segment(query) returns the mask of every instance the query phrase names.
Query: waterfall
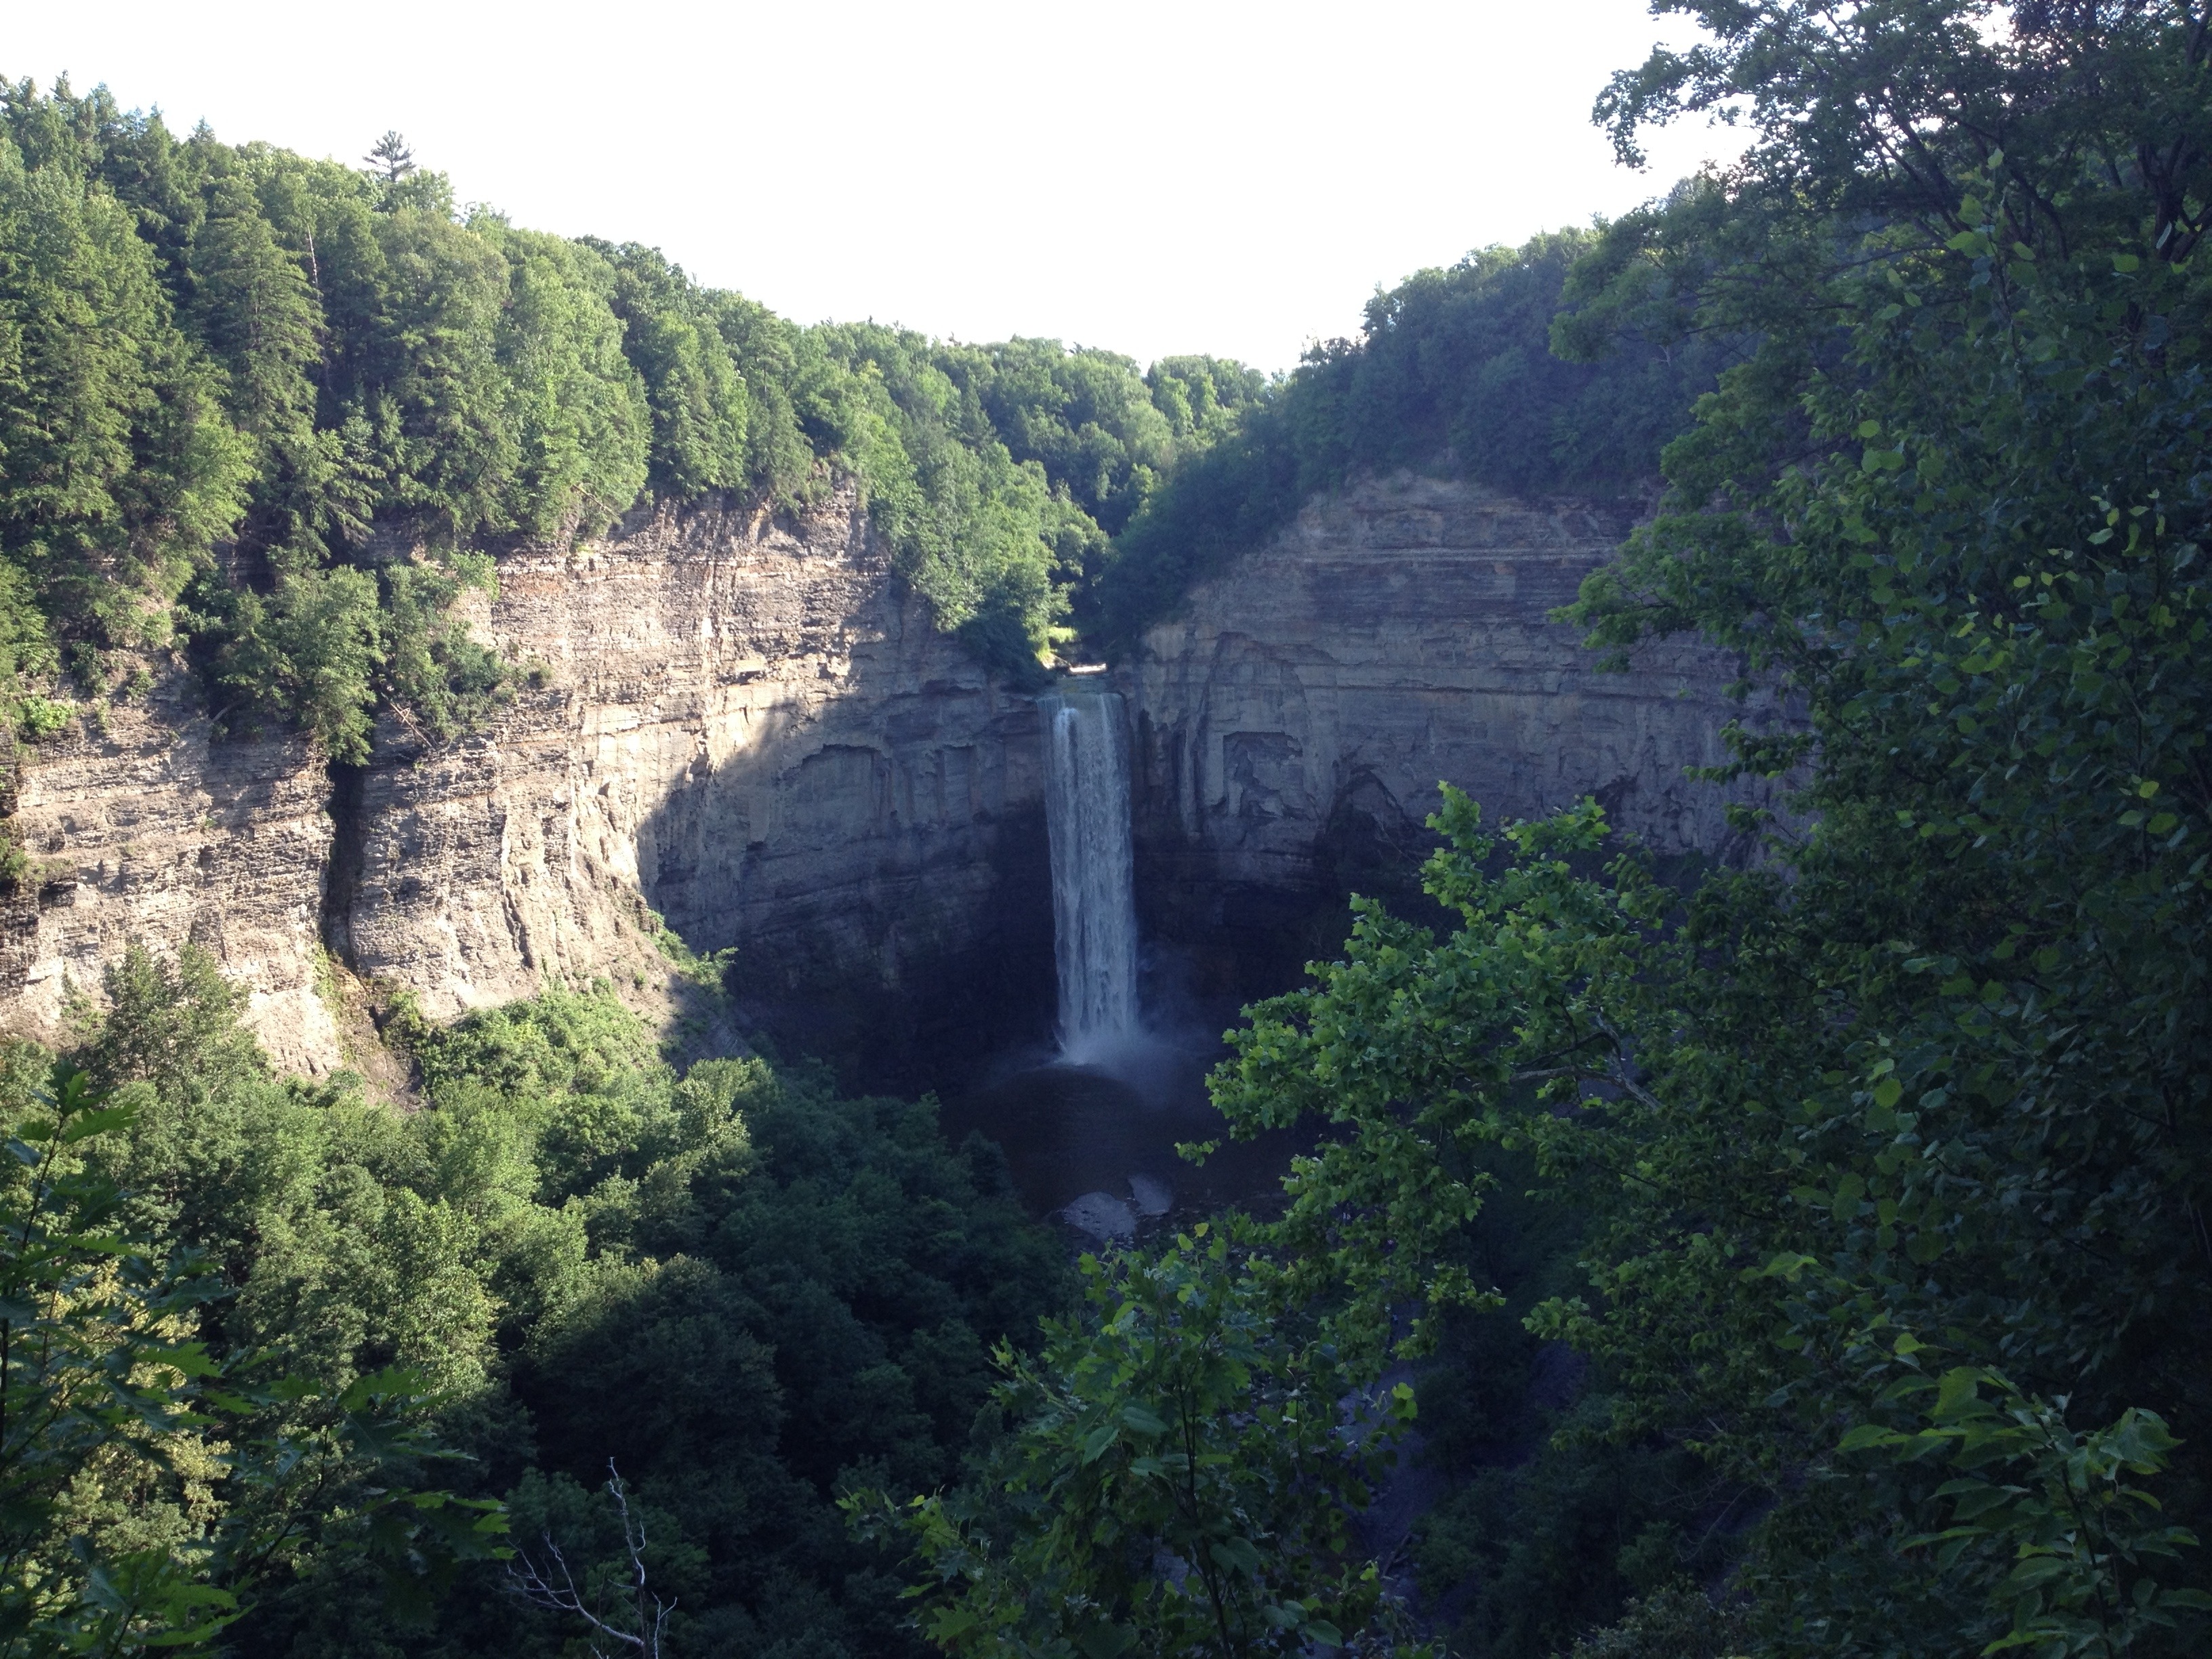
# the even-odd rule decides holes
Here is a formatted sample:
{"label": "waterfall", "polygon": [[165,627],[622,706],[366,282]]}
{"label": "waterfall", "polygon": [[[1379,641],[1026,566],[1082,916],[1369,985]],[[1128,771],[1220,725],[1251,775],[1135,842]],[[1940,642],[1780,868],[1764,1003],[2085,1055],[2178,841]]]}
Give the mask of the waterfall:
{"label": "waterfall", "polygon": [[1042,702],[1048,737],[1047,811],[1059,985],[1059,1032],[1063,1058],[1079,1065],[1138,1032],[1136,927],[1133,897],[1128,756],[1118,694],[1101,690],[1047,696]]}

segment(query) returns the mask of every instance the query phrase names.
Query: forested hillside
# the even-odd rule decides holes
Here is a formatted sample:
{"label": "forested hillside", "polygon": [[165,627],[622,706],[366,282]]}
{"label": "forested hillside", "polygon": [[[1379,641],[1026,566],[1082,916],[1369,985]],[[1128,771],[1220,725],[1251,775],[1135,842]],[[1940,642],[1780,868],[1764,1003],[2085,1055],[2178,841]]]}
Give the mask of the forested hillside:
{"label": "forested hillside", "polygon": [[1141,378],[1127,358],[1032,340],[965,347],[869,324],[799,327],[733,294],[702,288],[654,250],[530,232],[482,205],[459,210],[447,179],[417,166],[395,135],[361,168],[191,133],[62,86],[43,95],[27,81],[0,100],[0,629],[7,698],[27,736],[67,720],[66,702],[131,694],[131,650],[185,645],[225,725],[296,722],[339,760],[360,760],[379,702],[399,705],[426,733],[450,737],[499,698],[504,667],[449,619],[461,589],[493,580],[480,550],[507,536],[566,541],[596,532],[641,502],[728,492],[788,506],[851,478],[939,621],[1003,668],[1031,673],[1069,592],[1159,477],[1220,435],[1261,383],[1249,370],[1206,359],[1168,360]]}
{"label": "forested hillside", "polygon": [[[562,1654],[583,1623],[512,1595],[498,1550],[558,1575],[555,1551],[599,1612],[619,1607],[629,1566],[611,1470],[644,1534],[653,1592],[670,1603],[669,1651],[799,1655],[920,1652],[903,1624],[896,1557],[854,1543],[831,1500],[854,1479],[930,1488],[958,1475],[992,1380],[992,1346],[1034,1343],[1038,1320],[1067,1298],[1060,1244],[1021,1214],[995,1146],[947,1147],[930,1104],[838,1098],[819,1079],[743,1060],[664,1064],[642,1023],[605,992],[554,993],[443,1029],[404,1026],[422,1084],[419,1111],[370,1101],[351,1077],[319,1086],[274,1075],[237,1019],[244,994],[191,946],[173,966],[135,951],[107,976],[110,1004],[50,1089],[49,1057],[18,1043],[6,1050],[0,1104],[20,1156],[0,1194],[0,1357],[16,1355],[0,1381],[0,1638],[10,1652],[137,1651],[148,1637],[247,1616],[211,1635],[238,1652]],[[378,1507],[392,1487],[452,1496],[441,1508]],[[502,1498],[511,1519],[490,1533],[468,1500]]]}

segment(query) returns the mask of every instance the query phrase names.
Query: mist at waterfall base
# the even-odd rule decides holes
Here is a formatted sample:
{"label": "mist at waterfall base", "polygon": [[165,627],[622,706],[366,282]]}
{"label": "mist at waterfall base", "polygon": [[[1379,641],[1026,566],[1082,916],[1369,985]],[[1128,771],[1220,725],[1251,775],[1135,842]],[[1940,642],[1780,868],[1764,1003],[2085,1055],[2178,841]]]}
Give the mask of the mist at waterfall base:
{"label": "mist at waterfall base", "polygon": [[[1056,1053],[1035,1050],[1004,1055],[975,1088],[945,1109],[944,1127],[957,1141],[975,1129],[1000,1143],[1021,1195],[1036,1213],[1058,1212],[1099,1237],[1115,1236],[1138,1219],[1255,1200],[1274,1192],[1298,1141],[1287,1133],[1232,1143],[1205,1089],[1205,1074],[1225,1053],[1219,1030],[1176,994],[1170,964],[1146,961],[1139,947],[1134,902],[1128,743],[1121,698],[1111,690],[1077,684],[1040,701],[1047,760],[1047,808],[1059,998]],[[1224,1143],[1200,1167],[1178,1157],[1176,1145],[1205,1139]]]}

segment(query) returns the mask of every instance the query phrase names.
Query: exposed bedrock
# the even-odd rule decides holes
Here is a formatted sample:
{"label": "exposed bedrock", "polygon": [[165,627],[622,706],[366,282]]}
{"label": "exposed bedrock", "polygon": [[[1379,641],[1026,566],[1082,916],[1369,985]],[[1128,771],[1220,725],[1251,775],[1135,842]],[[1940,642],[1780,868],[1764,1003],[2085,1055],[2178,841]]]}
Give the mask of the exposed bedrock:
{"label": "exposed bedrock", "polygon": [[[703,953],[733,946],[738,1009],[784,1053],[837,1056],[856,1081],[944,1085],[1006,1043],[1047,1037],[1054,996],[1039,714],[933,626],[848,493],[794,517],[725,502],[647,513],[572,553],[521,548],[499,556],[500,592],[475,619],[526,671],[513,702],[478,735],[439,746],[387,718],[364,768],[327,768],[295,739],[216,742],[180,670],[91,730],[26,750],[10,830],[35,867],[0,908],[0,1021],[50,1040],[131,938],[167,952],[198,940],[251,993],[252,1021],[280,1064],[314,1073],[343,1062],[343,1029],[325,1004],[332,960],[443,1018],[587,975],[605,975],[642,1007],[680,1014],[684,1002],[646,907]],[[1140,919],[1207,993],[1248,994],[1290,984],[1303,957],[1340,941],[1346,889],[1405,894],[1440,777],[1466,786],[1495,817],[1531,815],[1592,793],[1661,850],[1731,854],[1718,793],[1681,771],[1719,758],[1733,661],[1695,647],[1647,652],[1630,676],[1601,675],[1571,630],[1544,620],[1627,531],[1626,514],[1578,503],[1516,503],[1471,487],[1398,478],[1312,504],[1278,540],[1200,589],[1118,676],[1133,712]]]}
{"label": "exposed bedrock", "polygon": [[1748,852],[1726,825],[1723,791],[1684,773],[1724,759],[1723,725],[1771,718],[1766,703],[1738,704],[1723,693],[1741,669],[1734,656],[1686,641],[1643,648],[1627,673],[1603,673],[1574,629],[1547,620],[1633,527],[1632,510],[1575,501],[1516,501],[1477,486],[1397,476],[1312,502],[1273,544],[1193,592],[1176,618],[1148,632],[1141,660],[1125,674],[1135,716],[1139,890],[1147,936],[1169,945],[1200,993],[1248,995],[1294,983],[1302,961],[1342,941],[1347,890],[1419,902],[1412,872],[1435,840],[1423,825],[1447,780],[1477,799],[1489,823],[1540,815],[1594,794],[1619,823],[1659,852],[1737,858]]}
{"label": "exposed bedrock", "polygon": [[149,699],[110,710],[100,732],[81,729],[24,752],[9,831],[30,860],[30,870],[0,904],[0,1020],[8,1030],[53,1042],[65,1035],[77,1000],[98,994],[103,971],[134,939],[169,952],[189,939],[216,952],[249,994],[249,1017],[279,1065],[313,1074],[338,1063],[338,1029],[318,990],[319,893],[332,836],[325,769],[302,740],[212,743],[189,680],[172,673]]}
{"label": "exposed bedrock", "polygon": [[848,495],[797,520],[712,507],[667,512],[573,555],[519,553],[504,557],[487,631],[543,679],[483,737],[428,752],[389,730],[360,784],[360,840],[349,867],[335,866],[331,935],[359,974],[417,987],[427,1012],[440,1017],[531,993],[545,974],[657,977],[665,967],[639,929],[638,893],[697,951],[736,948],[739,1003],[782,1048],[848,1056],[870,1079],[909,1076],[915,1056],[948,1043],[984,1048],[1049,1022],[1051,949],[1036,713],[1028,698],[1005,691],[931,622]]}
{"label": "exposed bedrock", "polygon": [[922,1052],[1046,1035],[1054,994],[1036,716],[1029,698],[999,689],[959,645],[935,630],[848,493],[795,519],[720,505],[659,510],[570,554],[525,549],[500,556],[500,593],[476,621],[528,671],[512,704],[482,733],[440,747],[387,719],[366,768],[325,768],[297,741],[210,743],[188,680],[173,673],[153,706],[117,710],[106,731],[28,751],[13,831],[44,863],[0,916],[0,1018],[25,1035],[58,1036],[70,990],[89,990],[131,937],[166,951],[198,939],[253,993],[252,1021],[281,1064],[318,1072],[342,1063],[340,1033],[316,991],[323,946],[364,980],[411,991],[440,1019],[595,974],[656,1012],[679,1006],[646,905],[703,953],[735,946],[740,1006],[782,1048],[850,1057],[862,1076],[898,1080]]}

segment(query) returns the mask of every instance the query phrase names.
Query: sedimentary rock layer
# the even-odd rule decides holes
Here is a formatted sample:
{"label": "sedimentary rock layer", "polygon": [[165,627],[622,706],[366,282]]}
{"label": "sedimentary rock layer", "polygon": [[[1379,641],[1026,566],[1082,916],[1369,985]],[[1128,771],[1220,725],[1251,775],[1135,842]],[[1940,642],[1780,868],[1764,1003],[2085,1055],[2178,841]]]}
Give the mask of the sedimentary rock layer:
{"label": "sedimentary rock layer", "polygon": [[338,1063],[337,1028],[318,992],[319,892],[332,834],[325,769],[300,739],[213,743],[185,676],[171,672],[149,698],[108,710],[100,732],[79,729],[25,754],[10,833],[32,861],[28,872],[0,908],[0,1018],[10,1031],[53,1041],[65,1031],[75,999],[98,994],[103,969],[135,939],[169,952],[189,939],[217,953],[249,995],[250,1018],[280,1065],[313,1073]]}
{"label": "sedimentary rock layer", "polygon": [[888,1056],[988,1005],[1006,971],[1050,975],[1036,719],[1028,698],[1003,691],[955,641],[937,631],[848,495],[796,520],[718,506],[667,511],[573,555],[521,552],[505,556],[486,630],[540,680],[483,736],[431,750],[388,729],[358,790],[358,840],[344,836],[333,873],[332,934],[356,972],[416,987],[434,1017],[529,994],[542,975],[657,971],[636,941],[639,893],[696,951],[738,950],[735,985],[794,1042],[830,1051],[853,1044]]}
{"label": "sedimentary rock layer", "polygon": [[326,769],[297,741],[211,743],[185,675],[173,672],[152,705],[118,708],[106,728],[28,752],[13,833],[44,862],[0,921],[0,1014],[15,1030],[53,1038],[69,989],[90,989],[130,938],[166,951],[198,939],[252,993],[252,1021],[280,1063],[314,1071],[339,1063],[337,1029],[314,992],[323,945],[362,979],[411,989],[434,1018],[532,993],[549,979],[602,975],[648,1002],[668,979],[646,902],[701,951],[737,947],[735,984],[796,1046],[896,1054],[1015,998],[1049,1008],[1050,946],[1036,714],[933,627],[848,493],[796,517],[720,504],[658,510],[572,553],[523,548],[500,556],[500,592],[476,621],[527,671],[512,704],[483,732],[449,746],[426,744],[402,721],[383,721],[367,767]]}
{"label": "sedimentary rock layer", "polygon": [[[1040,725],[1033,698],[1003,687],[929,620],[848,493],[795,516],[728,502],[655,509],[573,552],[522,547],[499,555],[499,592],[473,619],[522,669],[514,701],[477,735],[441,746],[387,718],[365,768],[327,768],[295,738],[213,742],[188,676],[173,667],[149,699],[115,707],[103,726],[27,750],[11,831],[37,865],[0,910],[0,1021],[47,1039],[131,938],[165,951],[197,939],[251,993],[252,1020],[280,1064],[319,1072],[341,1063],[342,1036],[323,999],[336,964],[443,1018],[592,975],[665,1012],[671,975],[647,905],[701,952],[734,947],[738,1002],[781,1048],[855,1057],[872,1081],[921,1083],[946,1073],[911,1061],[1047,1034],[1054,994]],[[1630,528],[1626,511],[1577,502],[1514,502],[1472,487],[1400,477],[1313,503],[1279,539],[1200,588],[1117,677],[1133,712],[1140,915],[1153,939],[1203,945],[1244,988],[1295,971],[1303,915],[1324,900],[1340,938],[1342,889],[1404,883],[1441,778],[1468,788],[1494,817],[1528,816],[1590,793],[1662,851],[1729,851],[1719,793],[1681,774],[1720,758],[1733,662],[1703,647],[1663,647],[1610,677],[1548,615]]]}
{"label": "sedimentary rock layer", "polygon": [[1312,502],[1274,542],[1194,591],[1174,620],[1152,629],[1127,682],[1137,717],[1139,833],[1149,931],[1216,947],[1245,932],[1285,926],[1284,905],[1309,892],[1328,898],[1419,854],[1441,781],[1468,790],[1492,823],[1547,813],[1594,794],[1616,822],[1662,853],[1741,854],[1723,817],[1724,793],[1684,773],[1726,757],[1720,730],[1729,719],[1768,719],[1766,704],[1740,705],[1723,694],[1741,667],[1731,656],[1689,641],[1640,649],[1628,673],[1602,673],[1573,628],[1548,620],[1633,527],[1633,508],[1580,501],[1517,501],[1473,485],[1399,476]]}

